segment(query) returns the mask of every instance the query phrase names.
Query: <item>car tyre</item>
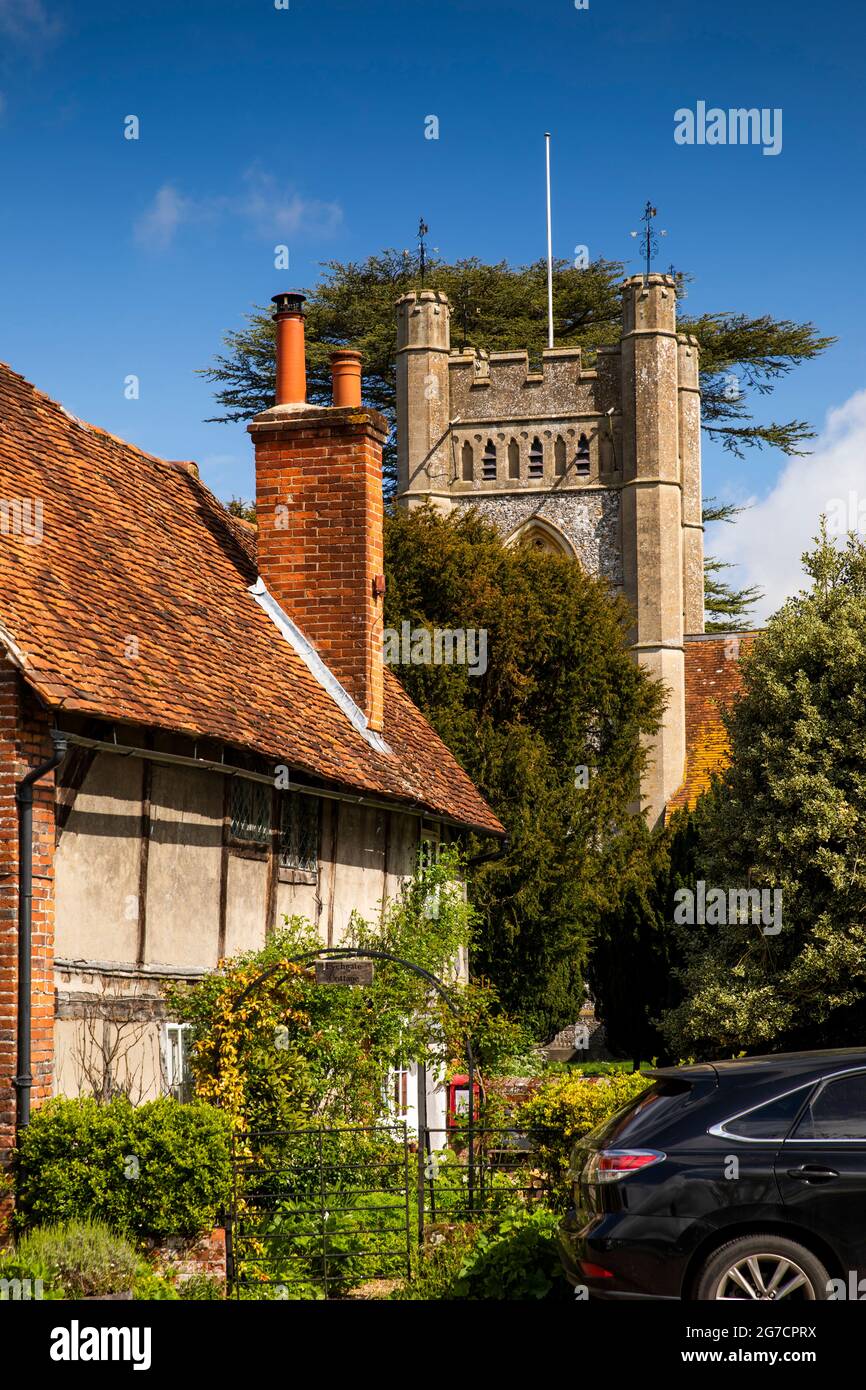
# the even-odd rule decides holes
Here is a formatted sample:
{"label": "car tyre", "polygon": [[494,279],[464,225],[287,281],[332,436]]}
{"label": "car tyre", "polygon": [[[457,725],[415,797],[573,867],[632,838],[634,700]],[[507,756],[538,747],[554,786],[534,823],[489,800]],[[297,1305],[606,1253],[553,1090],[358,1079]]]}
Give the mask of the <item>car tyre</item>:
{"label": "car tyre", "polygon": [[830,1296],[828,1271],[814,1254],[798,1242],[770,1233],[736,1238],[715,1251],[702,1268],[696,1279],[693,1297],[698,1300],[782,1301],[786,1302],[827,1300]]}

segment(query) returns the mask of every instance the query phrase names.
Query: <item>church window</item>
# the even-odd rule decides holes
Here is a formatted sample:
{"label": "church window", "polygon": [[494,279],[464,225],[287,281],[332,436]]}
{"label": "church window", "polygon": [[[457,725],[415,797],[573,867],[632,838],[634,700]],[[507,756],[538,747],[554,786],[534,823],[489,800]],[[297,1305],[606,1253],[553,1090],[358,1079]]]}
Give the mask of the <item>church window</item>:
{"label": "church window", "polygon": [[508,478],[515,479],[520,477],[520,455],[519,446],[516,440],[512,438],[509,443],[507,452],[508,460]]}
{"label": "church window", "polygon": [[533,440],[530,448],[528,473],[530,478],[538,478],[543,476],[543,466],[544,462],[543,447],[540,439],[536,436]]}
{"label": "church window", "polygon": [[558,436],[555,442],[554,457],[556,476],[564,476],[566,469],[566,444],[565,440],[562,436]]}
{"label": "church window", "polygon": [[589,442],[585,433],[581,433],[579,437],[576,457],[577,469],[577,473],[585,475],[589,474],[590,468],[590,455]]}
{"label": "church window", "polygon": [[497,454],[496,447],[493,441],[488,439],[482,459],[482,478],[485,480],[495,480],[497,472]]}
{"label": "church window", "polygon": [[467,440],[462,447],[462,477],[464,481],[472,481],[474,474],[474,465],[472,444]]}

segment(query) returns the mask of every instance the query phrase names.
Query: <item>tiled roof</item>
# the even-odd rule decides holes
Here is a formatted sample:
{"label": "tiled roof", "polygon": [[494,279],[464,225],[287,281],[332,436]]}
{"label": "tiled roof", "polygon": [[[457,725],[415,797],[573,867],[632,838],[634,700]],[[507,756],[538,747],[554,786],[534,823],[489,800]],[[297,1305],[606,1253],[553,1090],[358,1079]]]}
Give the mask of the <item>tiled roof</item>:
{"label": "tiled roof", "polygon": [[[256,581],[255,532],[229,515],[190,467],[155,458],[102,431],[79,421],[0,363],[0,505],[7,504],[0,518],[0,640],[23,665],[25,677],[49,706],[216,740],[252,751],[342,788],[404,802],[498,834],[503,829],[471,782],[387,669],[384,737],[391,753],[378,752],[354,727],[247,590]],[[41,540],[14,524],[16,502],[42,505]]]}
{"label": "tiled roof", "polygon": [[667,814],[681,807],[693,808],[699,796],[709,788],[713,774],[723,771],[729,759],[729,743],[721,715],[741,689],[739,658],[754,640],[756,633],[715,633],[685,638],[686,764],[684,783],[668,803]]}

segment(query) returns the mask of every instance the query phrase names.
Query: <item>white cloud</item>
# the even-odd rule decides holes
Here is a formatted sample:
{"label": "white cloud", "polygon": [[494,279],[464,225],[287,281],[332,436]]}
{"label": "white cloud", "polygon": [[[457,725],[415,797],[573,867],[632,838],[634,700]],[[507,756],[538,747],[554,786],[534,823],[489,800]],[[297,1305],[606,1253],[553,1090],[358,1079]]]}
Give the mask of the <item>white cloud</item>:
{"label": "white cloud", "polygon": [[148,209],[138,218],[134,229],[135,239],[139,244],[157,249],[165,249],[171,244],[178,229],[183,223],[192,220],[196,214],[196,206],[193,200],[185,197],[171,184],[165,184],[160,187]]}
{"label": "white cloud", "polygon": [[304,198],[287,186],[283,186],[275,176],[255,164],[244,173],[246,191],[237,204],[238,213],[253,224],[259,234],[266,237],[303,234],[308,236],[331,235],[342,220],[342,208],[336,203]]}
{"label": "white cloud", "polygon": [[750,508],[731,525],[715,526],[707,543],[708,552],[737,565],[737,570],[729,572],[729,581],[738,585],[757,584],[765,591],[765,600],[754,609],[757,622],[763,621],[790,596],[807,585],[800,560],[818,530],[820,516],[824,513],[840,535],[849,528],[866,532],[866,390],[855,393],[843,406],[829,410],[825,426],[809,455],[790,458],[769,494],[761,500],[748,499]]}
{"label": "white cloud", "polygon": [[243,176],[244,188],[238,195],[197,198],[183,194],[174,184],[166,183],[159,188],[151,203],[134,224],[134,236],[137,244],[158,250],[168,249],[181,226],[232,217],[247,223],[256,235],[276,241],[286,237],[321,237],[331,235],[340,223],[343,214],[339,204],[304,197],[259,166],[254,164]]}
{"label": "white cloud", "polygon": [[56,38],[63,26],[55,15],[51,15],[42,0],[0,0],[0,34],[5,38],[31,48],[40,48]]}

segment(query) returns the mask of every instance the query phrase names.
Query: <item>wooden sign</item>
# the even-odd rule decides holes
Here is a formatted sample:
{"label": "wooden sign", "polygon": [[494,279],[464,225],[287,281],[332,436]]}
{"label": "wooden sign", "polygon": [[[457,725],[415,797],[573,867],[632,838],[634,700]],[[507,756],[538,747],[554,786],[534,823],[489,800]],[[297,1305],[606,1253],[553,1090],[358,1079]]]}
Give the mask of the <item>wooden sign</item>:
{"label": "wooden sign", "polygon": [[374,973],[374,964],[373,960],[351,959],[315,961],[316,984],[359,986],[372,985]]}

